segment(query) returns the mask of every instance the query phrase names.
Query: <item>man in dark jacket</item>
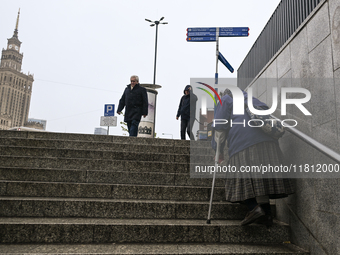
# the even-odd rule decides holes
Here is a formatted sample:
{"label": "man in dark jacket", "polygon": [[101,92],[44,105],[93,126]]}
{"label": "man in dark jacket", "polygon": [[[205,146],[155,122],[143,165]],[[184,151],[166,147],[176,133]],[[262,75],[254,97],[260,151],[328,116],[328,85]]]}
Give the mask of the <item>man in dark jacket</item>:
{"label": "man in dark jacket", "polygon": [[138,128],[141,118],[141,116],[146,117],[148,113],[148,100],[147,93],[145,88],[140,86],[138,76],[134,75],[130,79],[131,83],[126,88],[119,102],[119,107],[118,105],[117,113],[120,115],[124,107],[126,107],[125,113],[124,120],[127,124],[129,136],[137,136]]}
{"label": "man in dark jacket", "polygon": [[184,94],[181,99],[180,102],[176,118],[178,120],[179,116],[181,116],[181,138],[182,140],[186,140],[186,139],[185,135],[186,131],[191,140],[195,140],[192,131],[193,125],[195,120],[197,96],[193,93],[191,85],[187,85],[184,90]]}

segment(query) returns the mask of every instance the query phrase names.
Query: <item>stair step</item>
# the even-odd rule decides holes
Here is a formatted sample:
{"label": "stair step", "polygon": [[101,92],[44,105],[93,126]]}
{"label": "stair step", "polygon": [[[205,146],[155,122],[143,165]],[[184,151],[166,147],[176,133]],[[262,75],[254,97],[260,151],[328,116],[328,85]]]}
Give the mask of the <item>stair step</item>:
{"label": "stair step", "polygon": [[[65,141],[78,141],[99,142],[116,143],[139,144],[149,145],[178,146],[190,146],[191,141],[185,140],[164,139],[160,138],[154,139],[138,137],[119,136],[103,135],[93,135],[85,134],[65,133],[41,132],[17,131],[0,130],[0,137],[7,138],[37,139]],[[207,143],[203,142],[195,141],[195,143],[203,145]]]}
{"label": "stair step", "polygon": [[193,143],[203,147],[212,143],[209,141],[194,141],[186,140],[168,139],[160,138],[154,139],[139,137],[120,136],[108,135],[92,135],[86,134],[66,133],[44,132],[15,131],[5,130],[0,130],[0,137],[7,138],[12,138],[35,139],[53,140],[66,141],[81,141],[98,142],[117,143],[140,144],[159,145],[172,146],[189,146]]}
{"label": "stair step", "polygon": [[[16,156],[0,156],[2,161],[1,168],[9,168],[13,167],[20,168],[33,168],[38,169],[42,168],[47,169],[79,170],[100,170],[123,171],[141,172],[176,173],[190,173],[190,169],[195,178],[203,177],[201,178],[212,178],[213,174],[209,173],[209,167],[214,166],[214,162],[207,162],[203,163],[197,162],[190,163],[174,162],[148,161],[120,160],[100,159],[76,158],[50,158],[44,157]],[[225,173],[220,172],[221,176],[225,177]],[[196,167],[200,167],[196,173]]]}
{"label": "stair step", "polygon": [[262,225],[257,224],[253,224],[246,226],[240,226],[240,221],[220,220],[215,220],[210,224],[206,224],[205,220],[133,219],[100,219],[78,218],[0,218],[0,243],[137,243],[141,242],[148,243],[227,243],[256,243],[260,244],[269,243],[281,243],[289,240],[289,225],[275,221],[275,224],[269,229]]}
{"label": "stair step", "polygon": [[[209,202],[175,201],[153,200],[138,200],[116,199],[99,199],[77,198],[59,198],[19,197],[0,197],[0,217],[75,217],[98,218],[151,219],[206,219],[209,207]],[[212,209],[212,219],[241,220],[245,217],[247,211],[245,205],[234,204],[223,202],[214,202]]]}
{"label": "stair step", "polygon": [[[0,196],[39,197],[57,197],[90,198],[103,198],[126,199],[172,200],[187,201],[209,201],[211,188],[207,187],[168,186],[150,185],[109,184],[74,183],[48,182],[35,182],[13,181],[0,181]],[[224,187],[215,187],[214,192],[214,200],[219,201],[224,201]]]}
{"label": "stair step", "polygon": [[80,149],[85,150],[100,151],[104,150],[113,151],[145,152],[145,151],[153,153],[161,153],[184,154],[188,154],[190,150],[190,146],[160,145],[156,144],[152,146],[145,144],[126,143],[126,141],[120,143],[116,142],[87,141],[67,140],[57,140],[35,139],[13,138],[6,138],[0,137],[0,145],[7,146],[31,147],[40,148],[49,148],[72,149]]}
{"label": "stair step", "polygon": [[211,148],[211,142],[203,141],[191,141],[179,140],[142,138],[119,136],[101,136],[93,135],[75,134],[32,132],[26,132],[8,131],[0,130],[0,145],[7,145],[29,147],[42,147],[59,148],[100,150],[121,151],[148,151],[152,152],[181,154],[196,153],[197,150],[205,155],[211,155],[215,153]]}
{"label": "stair step", "polygon": [[[129,161],[150,161],[184,163],[190,163],[190,154],[180,154],[158,153],[152,153],[144,151],[135,152],[113,151],[86,150],[76,149],[68,149],[44,148],[28,147],[6,146],[0,146],[0,156],[27,156],[34,157],[57,158],[68,158],[79,159],[83,158],[90,159],[122,160]],[[196,159],[203,162],[211,160],[212,162],[212,156],[207,156],[201,155]]]}
{"label": "stair step", "polygon": [[1,166],[4,167],[18,167],[41,168],[63,169],[65,170],[69,169],[96,170],[110,170],[117,169],[127,171],[152,172],[177,173],[189,173],[189,163],[182,163],[150,161],[134,161],[101,159],[73,158],[52,158],[40,157],[18,156],[1,156],[2,163]]}
{"label": "stair step", "polygon": [[[212,183],[212,178],[191,178],[188,173],[169,173],[147,172],[110,171],[102,170],[73,170],[51,169],[40,168],[42,169],[27,168],[13,167],[4,168],[0,167],[0,180],[21,181],[31,181],[54,182],[65,182],[88,183],[126,184],[157,185],[190,186],[200,186],[211,187]],[[220,179],[216,179],[215,186],[220,187],[224,187],[224,179],[218,178]]]}
{"label": "stair step", "polygon": [[87,255],[91,254],[102,255],[124,255],[137,254],[141,255],[168,254],[181,254],[200,255],[204,254],[221,255],[251,255],[249,254],[258,255],[308,255],[309,253],[292,244],[268,244],[264,245],[254,244],[225,244],[221,243],[191,244],[176,244],[160,243],[142,244],[126,243],[122,244],[116,243],[110,244],[85,244],[80,245],[74,244],[22,244],[0,245],[1,254],[17,254],[21,253],[30,254],[57,254],[77,255],[82,254]]}

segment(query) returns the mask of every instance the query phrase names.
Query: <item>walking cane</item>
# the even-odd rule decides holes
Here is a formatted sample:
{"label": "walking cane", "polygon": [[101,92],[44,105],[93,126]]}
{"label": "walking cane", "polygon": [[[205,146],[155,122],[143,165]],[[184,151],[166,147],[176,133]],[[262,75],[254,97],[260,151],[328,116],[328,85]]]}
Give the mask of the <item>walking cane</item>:
{"label": "walking cane", "polygon": [[215,170],[213,174],[213,177],[212,186],[210,200],[209,209],[208,213],[207,224],[210,224],[211,222],[211,213],[213,197],[215,181],[217,167],[218,165],[220,145],[220,137],[222,133],[220,132],[215,132],[215,140],[217,144],[216,150],[215,161]]}

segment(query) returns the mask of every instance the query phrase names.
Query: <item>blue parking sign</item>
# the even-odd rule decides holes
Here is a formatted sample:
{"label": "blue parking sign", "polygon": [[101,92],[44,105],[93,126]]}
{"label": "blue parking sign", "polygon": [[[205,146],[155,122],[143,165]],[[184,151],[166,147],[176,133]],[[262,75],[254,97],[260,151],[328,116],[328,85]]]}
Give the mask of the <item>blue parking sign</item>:
{"label": "blue parking sign", "polygon": [[114,116],[114,111],[115,105],[113,104],[105,104],[104,112],[104,116]]}

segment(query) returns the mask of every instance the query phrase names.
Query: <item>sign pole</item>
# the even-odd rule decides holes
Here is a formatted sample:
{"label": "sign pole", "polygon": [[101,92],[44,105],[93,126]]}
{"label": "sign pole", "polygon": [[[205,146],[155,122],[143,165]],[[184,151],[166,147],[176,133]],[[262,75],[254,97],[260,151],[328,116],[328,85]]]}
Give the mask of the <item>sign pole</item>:
{"label": "sign pole", "polygon": [[[208,28],[188,28],[187,39],[188,42],[203,42],[216,41],[216,61],[215,84],[215,89],[218,93],[217,85],[218,87],[218,63],[219,59],[232,73],[234,71],[231,65],[230,65],[219,51],[219,37],[230,37],[249,36],[249,27],[228,27],[222,28],[216,27],[210,27]],[[212,185],[208,215],[207,224],[211,224],[211,212],[215,181],[216,175],[216,171],[214,171]],[[217,137],[217,145],[215,159],[215,168],[217,168],[219,159],[219,140]],[[214,117],[216,110],[216,106],[214,106]]]}
{"label": "sign pole", "polygon": [[[217,84],[218,86],[218,69],[219,53],[219,27],[217,27],[216,30],[216,64],[215,81],[215,89],[218,93]],[[215,105],[214,108],[214,114],[215,116],[216,107]],[[215,98],[216,100],[216,95]]]}
{"label": "sign pole", "polygon": [[[217,87],[218,83],[218,70],[219,44],[219,27],[217,27],[216,30],[216,63],[215,82],[215,89],[218,93]],[[213,176],[211,192],[209,207],[208,213],[207,224],[211,224],[211,216],[212,204],[214,189],[215,183],[216,173],[214,170]],[[217,147],[216,150],[215,161],[215,165],[216,169],[217,169],[219,157],[219,147]],[[214,109],[214,117],[215,119],[216,106],[215,104]],[[217,146],[219,146],[219,141],[217,141]],[[215,97],[216,99],[216,94]]]}
{"label": "sign pole", "polygon": [[216,66],[215,79],[215,83],[217,86],[218,82],[218,64],[219,48],[219,27],[217,27],[216,30]]}

